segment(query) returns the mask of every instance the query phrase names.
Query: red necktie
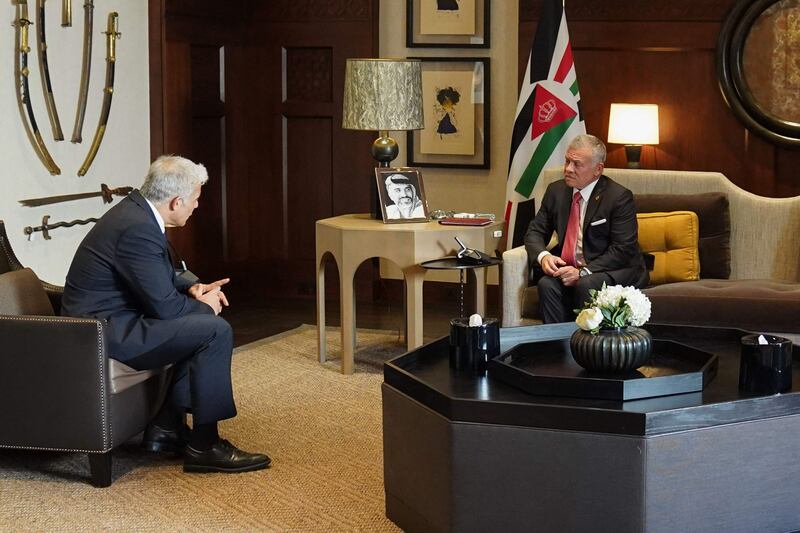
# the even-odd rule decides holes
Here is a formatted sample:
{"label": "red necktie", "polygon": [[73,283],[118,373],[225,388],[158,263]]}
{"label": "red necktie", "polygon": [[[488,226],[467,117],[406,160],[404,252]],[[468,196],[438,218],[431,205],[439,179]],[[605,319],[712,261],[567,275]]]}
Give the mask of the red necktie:
{"label": "red necktie", "polygon": [[577,266],[575,255],[580,222],[580,206],[581,196],[580,192],[575,192],[574,194],[564,241],[561,254],[561,258],[568,264],[572,266]]}

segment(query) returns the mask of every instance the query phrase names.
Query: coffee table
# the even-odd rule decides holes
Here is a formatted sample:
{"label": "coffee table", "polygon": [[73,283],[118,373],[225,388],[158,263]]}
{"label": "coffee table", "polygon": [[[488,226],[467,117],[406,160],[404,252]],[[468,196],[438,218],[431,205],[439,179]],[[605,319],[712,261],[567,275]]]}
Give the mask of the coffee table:
{"label": "coffee table", "polygon": [[[718,374],[702,391],[629,401],[531,395],[488,376],[482,377],[450,370],[448,362],[448,339],[444,337],[385,363],[383,388],[384,464],[387,516],[406,531],[790,531],[800,528],[800,366],[795,361],[792,391],[767,397],[738,392],[739,339],[748,332],[742,330],[648,324],[654,338],[680,342],[718,355]],[[576,326],[567,324],[501,329],[502,350],[523,342],[567,339]]]}

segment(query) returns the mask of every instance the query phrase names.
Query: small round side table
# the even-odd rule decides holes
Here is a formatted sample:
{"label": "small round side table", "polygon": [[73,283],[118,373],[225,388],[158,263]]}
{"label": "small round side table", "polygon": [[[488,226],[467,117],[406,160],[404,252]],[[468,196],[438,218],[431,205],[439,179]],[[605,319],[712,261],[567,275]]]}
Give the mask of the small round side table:
{"label": "small round side table", "polygon": [[470,269],[483,268],[501,264],[503,259],[495,258],[488,258],[483,262],[474,264],[462,262],[455,256],[449,256],[439,259],[431,260],[420,263],[420,266],[427,269],[452,270],[459,270],[459,307],[460,317],[464,317],[464,297],[465,275],[466,270]]}

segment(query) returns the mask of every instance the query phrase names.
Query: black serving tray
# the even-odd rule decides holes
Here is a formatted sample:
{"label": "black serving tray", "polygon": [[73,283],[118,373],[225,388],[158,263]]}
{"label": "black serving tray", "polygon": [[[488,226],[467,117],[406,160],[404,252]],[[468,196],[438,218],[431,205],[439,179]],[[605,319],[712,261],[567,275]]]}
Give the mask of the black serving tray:
{"label": "black serving tray", "polygon": [[654,340],[650,363],[626,374],[604,375],[589,372],[578,365],[572,357],[569,345],[569,338],[554,340],[519,344],[489,361],[488,370],[491,377],[535,395],[606,399],[622,401],[701,391],[716,375],[718,364],[718,356],[677,342],[665,340]]}

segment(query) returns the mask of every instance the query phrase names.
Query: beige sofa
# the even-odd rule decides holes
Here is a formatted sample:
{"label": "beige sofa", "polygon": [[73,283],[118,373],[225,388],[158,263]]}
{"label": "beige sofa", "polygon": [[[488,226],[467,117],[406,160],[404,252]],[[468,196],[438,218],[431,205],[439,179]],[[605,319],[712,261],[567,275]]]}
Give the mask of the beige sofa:
{"label": "beige sofa", "polygon": [[[653,303],[653,322],[736,327],[782,333],[800,333],[800,196],[782,199],[762,197],[743,190],[732,183],[723,174],[705,172],[638,170],[607,168],[605,174],[633,191],[634,195],[696,195],[701,193],[720,192],[727,194],[730,217],[730,279],[708,279],[659,285],[645,290]],[[538,304],[535,287],[528,287],[528,256],[523,246],[506,251],[503,255],[502,282],[503,327],[511,327],[536,323]],[[562,178],[561,169],[547,169],[536,189],[542,195],[547,184]],[[537,206],[541,198],[536,197]]]}

